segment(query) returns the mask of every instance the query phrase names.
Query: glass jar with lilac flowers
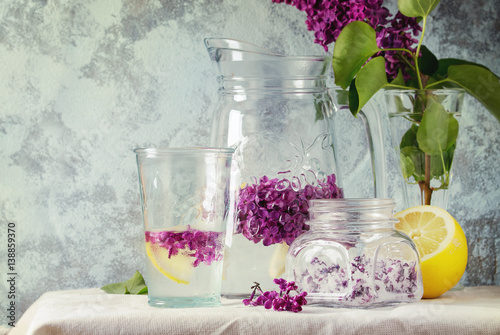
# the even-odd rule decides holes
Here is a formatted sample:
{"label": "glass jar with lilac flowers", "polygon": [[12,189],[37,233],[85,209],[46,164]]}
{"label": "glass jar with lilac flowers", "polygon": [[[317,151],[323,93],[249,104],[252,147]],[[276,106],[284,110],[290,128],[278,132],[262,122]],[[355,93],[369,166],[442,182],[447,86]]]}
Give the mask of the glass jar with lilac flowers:
{"label": "glass jar with lilac flowers", "polygon": [[456,118],[461,112],[463,97],[467,93],[476,99],[500,121],[500,78],[484,66],[460,59],[448,58],[438,60],[423,44],[429,15],[441,1],[437,0],[397,0],[399,12],[393,16],[381,0],[271,0],[278,3],[285,2],[308,14],[306,23],[309,30],[314,31],[315,41],[327,50],[329,44],[335,42],[332,62],[336,85],[348,91],[348,106],[355,117],[381,89],[385,98],[381,108],[389,116],[394,145],[400,160],[401,172],[406,182],[405,198],[407,207],[421,204],[438,206],[447,209],[447,192],[451,179],[451,168],[458,135],[459,125]]}
{"label": "glass jar with lilac flowers", "polygon": [[418,252],[412,240],[407,236],[396,231],[394,225],[398,221],[392,216],[395,203],[392,199],[313,199],[310,204],[310,230],[297,238],[290,247],[286,260],[286,277],[295,283],[298,292],[307,292],[307,304],[335,307],[353,307],[360,308],[380,306],[403,302],[412,302],[420,300],[423,294],[422,276]]}

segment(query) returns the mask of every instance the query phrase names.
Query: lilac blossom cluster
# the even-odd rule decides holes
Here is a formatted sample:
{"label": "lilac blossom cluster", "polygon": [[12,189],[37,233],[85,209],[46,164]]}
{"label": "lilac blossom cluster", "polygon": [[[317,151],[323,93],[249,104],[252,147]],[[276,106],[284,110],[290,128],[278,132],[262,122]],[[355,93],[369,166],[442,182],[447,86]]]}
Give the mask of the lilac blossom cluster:
{"label": "lilac blossom cluster", "polygon": [[362,255],[354,257],[350,265],[350,270],[337,264],[328,265],[317,257],[313,258],[310,267],[301,274],[294,272],[298,284],[301,290],[309,291],[313,300],[315,295],[335,294],[337,301],[353,305],[360,306],[398,300],[407,301],[415,298],[415,294],[419,288],[418,286],[416,262],[404,262],[397,259],[377,260],[374,274],[372,260]]}
{"label": "lilac blossom cluster", "polygon": [[150,242],[168,250],[168,257],[176,256],[180,253],[194,258],[193,267],[196,267],[202,263],[208,265],[215,261],[219,261],[223,259],[223,242],[224,232],[202,231],[189,228],[184,231],[159,231],[157,232],[145,231],[145,239],[146,243]]}
{"label": "lilac blossom cluster", "polygon": [[[280,292],[274,291],[269,291],[263,292],[259,284],[255,282],[255,286],[252,286],[253,291],[250,298],[242,300],[245,306],[263,306],[267,309],[273,309],[277,311],[290,311],[296,313],[302,311],[302,306],[307,305],[306,295],[307,297],[307,292],[298,293],[297,289],[298,289],[297,285],[292,281],[288,282],[285,279],[277,278],[273,281],[280,286]],[[253,300],[257,291],[261,294],[255,300]],[[296,293],[294,296],[290,294],[292,291]]]}
{"label": "lilac blossom cluster", "polygon": [[[388,9],[382,6],[384,0],[272,0],[273,3],[285,3],[293,6],[307,14],[306,24],[308,30],[316,32],[314,42],[321,45],[328,51],[328,45],[336,41],[342,29],[349,23],[353,21],[364,21],[376,30],[377,43],[380,48],[405,48],[415,53],[414,45],[419,42],[415,39],[422,29],[416,19],[407,17],[399,12],[392,18]],[[388,51],[383,53],[386,60],[386,71],[390,79],[395,78],[398,74],[399,69],[405,70],[406,62],[397,56],[397,51]],[[410,75],[406,71],[402,71],[405,79],[409,79]]]}
{"label": "lilac blossom cluster", "polygon": [[247,185],[241,189],[237,206],[238,214],[238,222],[235,233],[242,233],[248,240],[258,243],[262,241],[263,245],[267,246],[277,243],[286,242],[289,246],[294,239],[305,231],[309,230],[309,226],[305,223],[309,218],[309,199],[322,199],[343,198],[343,191],[336,184],[336,178],[334,174],[328,176],[326,182],[320,182],[315,186],[308,184],[296,191],[288,180],[269,179],[267,176],[261,177],[257,184]]}

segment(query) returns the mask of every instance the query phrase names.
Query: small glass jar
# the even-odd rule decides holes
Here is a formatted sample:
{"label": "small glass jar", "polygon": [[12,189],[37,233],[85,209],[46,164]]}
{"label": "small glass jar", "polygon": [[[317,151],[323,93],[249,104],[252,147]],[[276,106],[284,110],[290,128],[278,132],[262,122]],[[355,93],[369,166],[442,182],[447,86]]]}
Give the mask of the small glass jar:
{"label": "small glass jar", "polygon": [[312,304],[335,307],[373,307],[420,300],[423,294],[422,277],[418,252],[412,240],[407,236],[395,230],[394,225],[397,221],[393,215],[395,203],[392,199],[373,199],[331,199],[311,200],[310,209],[310,230],[299,236],[290,246],[286,259],[286,279],[295,281],[300,291],[307,291],[308,304]]}

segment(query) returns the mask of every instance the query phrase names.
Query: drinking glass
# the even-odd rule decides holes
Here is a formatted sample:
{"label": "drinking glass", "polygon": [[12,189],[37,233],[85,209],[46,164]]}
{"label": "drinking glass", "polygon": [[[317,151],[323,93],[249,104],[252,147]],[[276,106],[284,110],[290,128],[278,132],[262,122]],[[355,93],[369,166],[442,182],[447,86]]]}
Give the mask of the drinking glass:
{"label": "drinking glass", "polygon": [[222,267],[230,201],[229,183],[232,155],[234,150],[229,148],[142,148],[134,150],[136,154],[140,185],[145,234],[146,268],[146,282],[148,286],[149,305],[157,307],[195,307],[220,305]]}

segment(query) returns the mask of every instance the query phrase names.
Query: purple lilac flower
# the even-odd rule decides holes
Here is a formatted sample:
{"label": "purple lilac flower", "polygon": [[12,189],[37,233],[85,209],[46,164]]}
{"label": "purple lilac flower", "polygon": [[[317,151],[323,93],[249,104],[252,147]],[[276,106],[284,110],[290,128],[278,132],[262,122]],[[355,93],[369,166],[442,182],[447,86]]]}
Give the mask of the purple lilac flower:
{"label": "purple lilac flower", "polygon": [[[349,23],[353,21],[364,21],[376,30],[377,43],[380,48],[405,48],[415,52],[414,45],[419,42],[414,38],[421,32],[421,27],[415,18],[409,18],[398,12],[393,18],[389,18],[391,14],[387,8],[382,6],[384,0],[272,0],[273,3],[284,3],[294,6],[307,14],[306,24],[309,31],[314,31],[315,35],[314,42],[321,45],[328,51],[328,45],[336,41],[342,29]],[[382,53],[386,60],[386,71],[390,79],[397,77],[399,69],[403,70],[404,79],[409,79],[410,75],[405,71],[406,65],[393,51]]]}
{"label": "purple lilac flower", "polygon": [[[269,291],[263,292],[258,283],[252,286],[253,291],[250,298],[242,300],[245,306],[263,306],[267,309],[273,309],[277,311],[290,311],[296,313],[302,311],[302,306],[307,305],[306,295],[307,297],[307,292],[298,293],[298,288],[294,281],[287,282],[286,280],[280,278],[273,281],[280,286],[280,292],[274,291]],[[261,292],[254,302],[253,300],[257,291]],[[296,293],[295,295],[291,295],[292,291]]]}
{"label": "purple lilac flower", "polygon": [[[404,48],[414,52],[416,51],[414,45],[418,43],[417,39],[413,37],[418,35],[421,30],[421,28],[415,18],[409,18],[398,12],[392,20],[390,20],[390,27],[380,29],[377,33],[377,43],[380,48]],[[395,78],[401,68],[403,75],[406,81],[410,78],[410,74],[405,71],[406,65],[399,56],[402,53],[395,51],[387,51],[383,53],[386,60],[386,71],[390,78]]]}
{"label": "purple lilac flower", "polygon": [[328,265],[317,257],[312,258],[310,267],[301,273],[294,272],[295,278],[298,282],[299,291],[307,290],[313,298],[315,294],[335,293],[340,295],[337,299],[348,304],[359,305],[381,302],[385,300],[413,299],[418,288],[417,262],[406,262],[396,259],[377,260],[374,270],[372,260],[364,255],[354,257],[350,265],[350,272],[346,267],[342,267],[338,264]]}
{"label": "purple lilac flower", "polygon": [[334,174],[328,176],[326,182],[320,182],[315,187],[309,184],[295,191],[288,180],[270,179],[266,176],[262,177],[257,184],[247,185],[241,189],[237,206],[238,212],[238,224],[236,228],[236,233],[240,233],[255,243],[262,241],[263,245],[267,246],[285,241],[289,246],[294,239],[305,231],[309,230],[309,226],[305,223],[309,218],[309,199],[322,199],[343,198],[343,191],[336,184],[336,178]]}
{"label": "purple lilac flower", "polygon": [[223,256],[223,242],[224,232],[203,231],[192,229],[188,226],[188,229],[184,231],[159,231],[157,232],[145,231],[145,243],[149,242],[155,244],[168,250],[169,254],[169,258],[176,255],[181,254],[195,258],[192,266],[196,267],[202,263],[209,265],[213,262],[222,260]]}

